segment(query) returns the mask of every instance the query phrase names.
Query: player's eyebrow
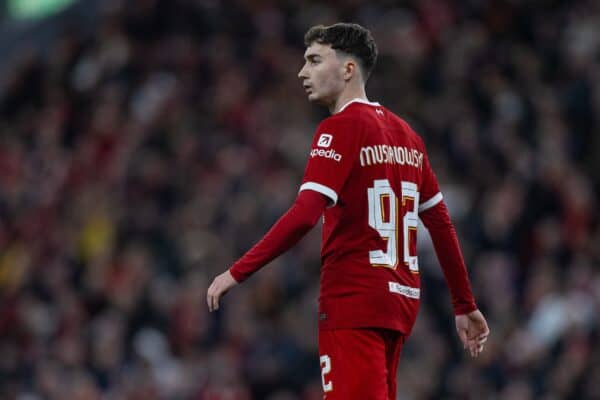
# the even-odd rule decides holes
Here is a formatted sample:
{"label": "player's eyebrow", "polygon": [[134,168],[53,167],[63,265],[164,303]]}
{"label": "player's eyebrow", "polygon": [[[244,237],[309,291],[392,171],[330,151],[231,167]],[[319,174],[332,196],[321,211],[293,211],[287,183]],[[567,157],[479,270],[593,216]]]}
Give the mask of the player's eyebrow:
{"label": "player's eyebrow", "polygon": [[309,53],[305,55],[304,58],[309,61],[314,61],[318,58],[321,58],[322,56],[318,54],[314,53]]}

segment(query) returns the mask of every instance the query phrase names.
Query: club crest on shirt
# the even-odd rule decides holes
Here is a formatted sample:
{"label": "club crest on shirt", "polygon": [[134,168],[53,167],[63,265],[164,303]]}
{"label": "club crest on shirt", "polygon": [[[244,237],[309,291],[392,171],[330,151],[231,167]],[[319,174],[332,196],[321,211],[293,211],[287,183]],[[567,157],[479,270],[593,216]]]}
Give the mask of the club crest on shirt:
{"label": "club crest on shirt", "polygon": [[328,148],[331,144],[332,140],[332,135],[326,133],[322,133],[319,138],[317,144],[318,147]]}

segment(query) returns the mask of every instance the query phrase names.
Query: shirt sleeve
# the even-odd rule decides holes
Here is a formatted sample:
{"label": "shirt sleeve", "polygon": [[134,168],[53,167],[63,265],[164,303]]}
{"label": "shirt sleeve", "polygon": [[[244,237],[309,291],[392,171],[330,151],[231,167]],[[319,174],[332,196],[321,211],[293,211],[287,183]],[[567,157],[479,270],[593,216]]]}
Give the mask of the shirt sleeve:
{"label": "shirt sleeve", "polygon": [[420,193],[420,201],[418,210],[419,214],[439,204],[443,199],[436,176],[431,167],[427,154],[423,144],[423,152],[424,156],[423,167],[423,178]]}
{"label": "shirt sleeve", "polygon": [[331,200],[329,206],[333,206],[337,203],[340,193],[350,174],[358,152],[360,129],[356,122],[348,119],[336,118],[327,118],[318,127],[313,140],[304,176],[299,191],[312,190],[321,193]]}
{"label": "shirt sleeve", "polygon": [[293,246],[315,225],[325,209],[328,200],[320,194],[312,192],[304,192],[299,194],[292,206],[277,222],[258,243],[254,246],[230,268],[230,273],[237,282],[242,282],[259,269]]}
{"label": "shirt sleeve", "polygon": [[430,234],[440,264],[451,293],[453,306],[455,315],[466,314],[477,309],[474,298],[472,293],[467,270],[459,244],[456,232],[450,218],[448,210],[444,202],[443,201],[419,215]]}

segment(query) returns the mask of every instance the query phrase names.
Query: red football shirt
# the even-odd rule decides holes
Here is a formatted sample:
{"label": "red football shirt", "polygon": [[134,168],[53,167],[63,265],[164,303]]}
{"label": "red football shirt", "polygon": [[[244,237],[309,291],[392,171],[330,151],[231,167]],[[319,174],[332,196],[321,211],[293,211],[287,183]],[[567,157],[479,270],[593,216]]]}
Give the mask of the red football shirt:
{"label": "red football shirt", "polygon": [[438,204],[442,199],[436,178],[429,164],[423,141],[405,121],[377,103],[355,99],[346,105],[337,113],[324,120],[317,128],[300,191],[313,190],[322,193],[331,199],[330,207],[324,213],[323,236],[321,254],[321,289],[319,301],[319,323],[321,329],[368,327],[379,327],[399,330],[409,335],[416,318],[420,295],[419,268],[416,250],[418,214]]}

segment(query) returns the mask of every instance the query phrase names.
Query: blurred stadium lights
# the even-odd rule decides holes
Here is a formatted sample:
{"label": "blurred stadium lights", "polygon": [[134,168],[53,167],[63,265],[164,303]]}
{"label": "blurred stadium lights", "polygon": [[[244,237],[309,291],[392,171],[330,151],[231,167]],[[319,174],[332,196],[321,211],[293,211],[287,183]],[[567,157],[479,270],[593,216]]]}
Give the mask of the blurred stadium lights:
{"label": "blurred stadium lights", "polygon": [[76,0],[8,0],[6,6],[7,17],[15,19],[35,19],[47,17],[57,13],[76,2]]}
{"label": "blurred stadium lights", "polygon": [[4,78],[14,62],[18,62],[20,56],[34,49],[43,53],[49,49],[48,44],[53,42],[54,38],[63,30],[69,27],[76,26],[83,31],[87,31],[95,27],[94,18],[102,1],[98,0],[5,0],[0,7],[0,91],[4,84]]}

